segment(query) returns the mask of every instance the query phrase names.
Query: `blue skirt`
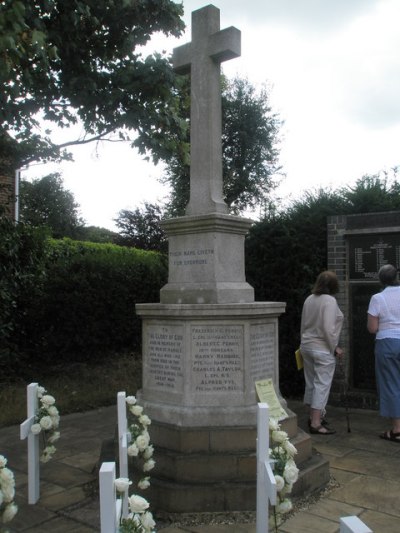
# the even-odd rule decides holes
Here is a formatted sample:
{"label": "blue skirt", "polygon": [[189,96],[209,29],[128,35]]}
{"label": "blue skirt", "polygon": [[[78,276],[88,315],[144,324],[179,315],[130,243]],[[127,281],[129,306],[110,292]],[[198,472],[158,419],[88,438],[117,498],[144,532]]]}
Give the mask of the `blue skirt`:
{"label": "blue skirt", "polygon": [[377,387],[379,396],[380,412],[381,416],[393,418],[400,418],[400,339],[392,338],[387,338],[383,339],[379,339],[375,341],[375,364]]}

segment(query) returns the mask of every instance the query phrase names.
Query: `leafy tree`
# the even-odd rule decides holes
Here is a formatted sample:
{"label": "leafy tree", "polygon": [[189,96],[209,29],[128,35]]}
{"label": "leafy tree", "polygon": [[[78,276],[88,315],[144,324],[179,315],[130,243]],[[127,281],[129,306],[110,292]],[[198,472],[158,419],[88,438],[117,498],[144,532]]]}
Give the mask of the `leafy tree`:
{"label": "leafy tree", "polygon": [[94,226],[84,226],[79,229],[79,233],[78,235],[80,240],[96,243],[114,243],[119,234],[113,231],[106,228]]}
{"label": "leafy tree", "polygon": [[357,213],[363,213],[396,210],[400,209],[400,185],[397,179],[397,174],[398,170],[395,166],[390,173],[386,171],[380,174],[370,175],[366,175],[356,181],[355,186],[344,188],[340,191],[346,203],[346,212]]}
{"label": "leafy tree", "polygon": [[[238,213],[263,203],[267,195],[277,185],[276,178],[280,170],[278,163],[278,138],[281,122],[269,105],[269,95],[267,89],[263,88],[258,92],[248,80],[237,77],[230,82],[222,76],[222,137],[224,197],[232,213]],[[177,216],[182,215],[189,200],[190,186],[190,164],[183,142],[178,150],[172,153],[166,167],[166,173],[162,181],[171,185],[173,191],[168,211],[170,215]],[[184,79],[181,97],[181,113],[188,121],[190,105],[189,78]],[[188,129],[186,131],[185,143],[190,142]]]}
{"label": "leafy tree", "polygon": [[160,222],[163,217],[163,209],[157,204],[144,203],[144,209],[137,208],[133,211],[127,210],[121,210],[115,222],[120,231],[116,243],[122,245],[130,246],[146,250],[161,251],[166,251],[167,247],[167,241],[165,233],[160,226]]}
{"label": "leafy tree", "polygon": [[53,173],[42,178],[33,180],[32,182],[22,180],[20,186],[20,209],[21,221],[35,227],[40,227],[45,226],[49,228],[53,237],[56,238],[68,237],[75,238],[79,236],[79,231],[83,224],[83,220],[78,215],[78,209],[79,205],[75,202],[73,194],[64,188],[62,179],[60,173]]}
{"label": "leafy tree", "polygon": [[[21,0],[3,0],[0,5],[0,161],[2,152],[12,153],[13,165],[21,166],[33,160],[66,157],[63,149],[72,144],[89,142],[93,140],[110,139],[113,133],[118,132],[119,138],[131,141],[143,153],[150,149],[155,160],[164,155],[166,145],[170,146],[183,124],[175,113],[175,76],[168,58],[159,54],[142,57],[142,49],[154,33],[161,32],[167,35],[179,36],[184,26],[180,17],[184,11],[181,5],[169,0],[40,0],[25,3]],[[58,145],[52,142],[50,132],[39,125],[39,118],[64,129],[81,121],[86,132],[84,137]]]}

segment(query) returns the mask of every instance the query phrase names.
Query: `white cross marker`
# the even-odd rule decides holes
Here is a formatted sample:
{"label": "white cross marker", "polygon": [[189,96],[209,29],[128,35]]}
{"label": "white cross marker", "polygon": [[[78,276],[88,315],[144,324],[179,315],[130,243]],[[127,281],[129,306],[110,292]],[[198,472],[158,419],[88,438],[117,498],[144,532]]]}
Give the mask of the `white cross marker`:
{"label": "white cross marker", "polygon": [[40,494],[40,483],[39,460],[39,435],[35,435],[31,432],[31,428],[34,423],[36,412],[38,408],[38,399],[37,395],[38,383],[32,383],[27,386],[27,418],[20,426],[20,439],[23,440],[27,438],[28,444],[28,504],[34,504],[39,500]]}

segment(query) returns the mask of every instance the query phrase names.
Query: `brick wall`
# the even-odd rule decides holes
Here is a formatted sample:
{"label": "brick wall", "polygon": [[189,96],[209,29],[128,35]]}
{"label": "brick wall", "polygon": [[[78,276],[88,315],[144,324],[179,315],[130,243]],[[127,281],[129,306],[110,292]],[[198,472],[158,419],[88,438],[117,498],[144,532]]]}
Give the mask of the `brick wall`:
{"label": "brick wall", "polygon": [[15,220],[16,207],[15,198],[15,181],[14,177],[0,175],[0,206],[4,208],[6,215]]}
{"label": "brick wall", "polygon": [[[396,212],[359,214],[355,215],[340,215],[328,217],[327,224],[328,269],[336,272],[340,285],[340,291],[336,298],[345,318],[341,338],[341,344],[345,351],[345,358],[342,364],[337,366],[331,394],[330,403],[341,405],[351,405],[359,407],[377,408],[377,397],[375,391],[357,391],[352,385],[353,357],[352,350],[351,311],[350,293],[352,281],[349,274],[348,238],[363,235],[388,234],[400,234],[400,211]],[[366,328],[364,333],[368,335]]]}

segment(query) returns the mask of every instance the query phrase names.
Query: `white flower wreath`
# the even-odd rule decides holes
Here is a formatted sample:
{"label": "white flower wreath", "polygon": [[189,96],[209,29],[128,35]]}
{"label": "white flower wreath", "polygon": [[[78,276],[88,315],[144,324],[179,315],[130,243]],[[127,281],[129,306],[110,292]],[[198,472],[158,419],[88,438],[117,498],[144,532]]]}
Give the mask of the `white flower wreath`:
{"label": "white flower wreath", "polygon": [[15,489],[14,473],[7,467],[7,459],[2,455],[0,455],[0,522],[7,523],[13,519],[18,510],[18,506],[14,503]]}
{"label": "white flower wreath", "polygon": [[289,440],[287,433],[280,429],[280,425],[276,419],[270,418],[269,424],[270,442],[269,457],[271,461],[271,467],[275,477],[277,488],[277,505],[273,507],[273,511],[269,517],[270,525],[277,533],[278,527],[282,521],[282,515],[292,510],[292,503],[288,495],[291,493],[293,485],[297,480],[299,471],[293,459],[297,452],[296,448]]}
{"label": "white flower wreath", "polygon": [[[128,429],[131,439],[127,450],[128,456],[142,459],[142,469],[145,474],[154,468],[155,464],[153,457],[154,449],[150,442],[150,436],[148,431],[148,427],[151,423],[150,418],[143,413],[143,407],[137,404],[136,396],[126,396],[126,402],[128,409]],[[120,520],[119,533],[154,533],[155,523],[152,514],[149,510],[149,504],[147,500],[141,496],[133,494],[128,499],[129,513],[128,518]],[[118,478],[115,482],[116,489],[124,497],[125,491],[132,483],[129,479],[123,478]],[[137,485],[140,489],[144,490],[150,486],[150,477],[146,475],[139,480]]]}
{"label": "white flower wreath", "polygon": [[37,394],[40,404],[40,406],[35,415],[35,422],[31,427],[32,434],[41,434],[43,439],[44,448],[40,458],[40,461],[44,463],[49,461],[57,450],[53,443],[58,441],[60,437],[60,432],[58,431],[60,420],[59,412],[55,404],[55,399],[53,396],[46,394],[47,392],[44,387],[38,386],[37,390]]}
{"label": "white flower wreath", "polygon": [[[143,472],[146,473],[152,470],[155,466],[155,462],[153,459],[154,448],[150,443],[150,436],[148,430],[148,426],[152,423],[149,417],[143,413],[143,407],[137,404],[136,396],[126,396],[126,402],[128,410],[128,430],[131,436],[131,440],[127,450],[128,456],[133,457],[141,458],[143,462],[142,467]],[[150,479],[149,476],[143,476],[138,483],[138,487],[143,490],[149,487],[150,483]]]}

